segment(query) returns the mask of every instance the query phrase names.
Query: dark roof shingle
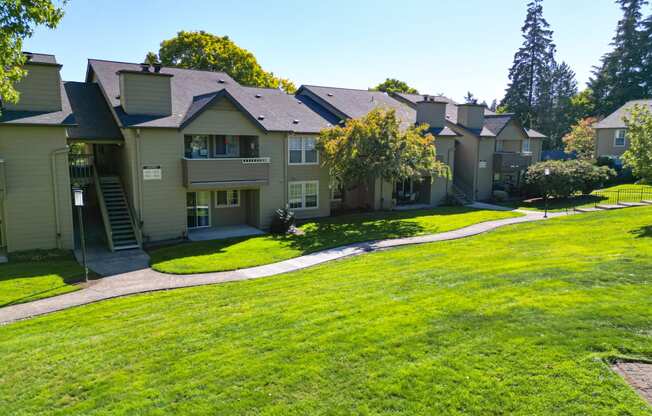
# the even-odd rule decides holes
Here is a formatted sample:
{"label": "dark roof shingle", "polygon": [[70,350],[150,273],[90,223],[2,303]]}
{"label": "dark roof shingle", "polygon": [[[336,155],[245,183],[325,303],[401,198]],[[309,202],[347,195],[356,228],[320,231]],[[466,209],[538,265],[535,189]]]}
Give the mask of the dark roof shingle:
{"label": "dark roof shingle", "polygon": [[636,100],[628,102],[622,106],[617,110],[595,125],[595,128],[626,128],[625,124],[623,120],[624,117],[628,116],[632,108],[636,105],[640,105],[645,106],[652,112],[652,99],[648,99],[646,100]]}
{"label": "dark roof shingle", "polygon": [[111,140],[122,139],[122,135],[108,106],[102,95],[98,85],[94,83],[72,82],[64,82],[64,87],[69,99],[78,126],[68,128],[68,137],[72,139],[83,139],[88,140],[109,139]]}

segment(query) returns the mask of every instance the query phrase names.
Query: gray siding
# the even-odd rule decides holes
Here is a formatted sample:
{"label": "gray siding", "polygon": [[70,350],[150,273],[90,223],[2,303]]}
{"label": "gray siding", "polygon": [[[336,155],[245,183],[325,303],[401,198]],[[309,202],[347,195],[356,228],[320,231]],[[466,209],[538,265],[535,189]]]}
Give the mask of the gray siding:
{"label": "gray siding", "polygon": [[157,115],[171,115],[171,81],[170,77],[150,74],[120,73],[120,101],[124,111],[128,114]]}
{"label": "gray siding", "polygon": [[16,84],[15,88],[20,94],[19,102],[15,104],[6,103],[4,107],[8,110],[25,111],[40,111],[49,112],[60,111],[62,107],[61,96],[61,81],[59,71],[59,67],[55,66],[41,65],[33,65],[25,65],[27,72],[26,77]]}
{"label": "gray siding", "polygon": [[[55,195],[52,176],[51,157],[53,151],[65,148],[66,144],[65,129],[58,127],[18,127],[0,126],[0,157],[5,160],[6,188],[4,205],[6,225],[6,238],[9,251],[16,251],[34,249],[73,248],[73,229],[70,187],[67,153],[56,155],[55,181],[58,191],[58,200],[53,199]],[[57,203],[61,237],[57,238],[54,203]]]}
{"label": "gray siding", "polygon": [[614,142],[616,131],[620,129],[597,129],[596,132],[597,137],[596,141],[596,145],[597,157],[607,156],[611,156],[620,157],[627,149],[629,145],[629,141],[626,137],[625,142],[625,147],[615,147]]}

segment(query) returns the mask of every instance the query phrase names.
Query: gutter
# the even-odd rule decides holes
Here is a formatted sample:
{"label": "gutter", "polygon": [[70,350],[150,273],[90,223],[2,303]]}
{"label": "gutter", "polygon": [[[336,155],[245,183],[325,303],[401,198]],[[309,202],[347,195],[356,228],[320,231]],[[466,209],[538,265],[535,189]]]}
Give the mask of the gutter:
{"label": "gutter", "polygon": [[51,175],[53,191],[54,205],[55,228],[56,232],[56,244],[58,249],[62,248],[61,247],[61,226],[59,214],[59,192],[57,183],[56,164],[56,159],[57,155],[62,154],[68,154],[69,150],[68,146],[55,150],[51,152]]}

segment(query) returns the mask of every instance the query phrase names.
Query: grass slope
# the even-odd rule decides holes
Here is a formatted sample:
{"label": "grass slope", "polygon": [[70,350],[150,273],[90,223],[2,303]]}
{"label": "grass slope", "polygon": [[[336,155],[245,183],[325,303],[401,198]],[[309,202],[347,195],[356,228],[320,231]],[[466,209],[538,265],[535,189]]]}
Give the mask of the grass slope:
{"label": "grass slope", "polygon": [[12,258],[10,263],[0,264],[0,307],[18,303],[22,303],[78,290],[79,286],[74,284],[83,280],[83,269],[70,254],[57,253],[53,254],[45,252],[47,254],[35,254],[31,253],[17,258]]}
{"label": "grass slope", "polygon": [[634,208],[615,212],[597,213],[507,227],[473,238],[379,252],[272,278],[135,296],[108,301],[0,327],[0,404],[4,414],[97,414],[380,415],[449,414],[499,415],[652,415],[652,410],[602,360],[620,356],[652,357],[652,208]]}
{"label": "grass slope", "polygon": [[518,213],[477,210],[465,207],[442,207],[429,210],[382,212],[343,215],[309,222],[299,227],[305,234],[279,237],[268,235],[263,236],[188,243],[150,250],[152,268],[159,271],[176,274],[185,274],[231,270],[272,263],[300,256],[308,253],[352,243],[380,239],[439,233],[465,227],[476,223],[523,215]]}

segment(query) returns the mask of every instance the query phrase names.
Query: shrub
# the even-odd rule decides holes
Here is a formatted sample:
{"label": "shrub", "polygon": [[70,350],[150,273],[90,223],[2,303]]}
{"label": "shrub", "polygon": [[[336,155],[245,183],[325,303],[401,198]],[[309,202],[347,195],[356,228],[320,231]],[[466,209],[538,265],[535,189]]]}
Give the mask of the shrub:
{"label": "shrub", "polygon": [[493,200],[496,202],[504,202],[509,198],[509,194],[505,191],[501,190],[494,190],[493,193]]}
{"label": "shrub", "polygon": [[295,214],[287,209],[279,209],[276,210],[270,226],[270,232],[273,234],[287,234],[290,230],[295,224]]}
{"label": "shrub", "polygon": [[[574,194],[579,192],[587,194],[599,187],[617,174],[614,170],[606,166],[596,166],[586,161],[578,160],[570,160],[568,161],[548,161],[535,164],[529,167],[525,177],[525,181],[529,191],[533,194],[539,196],[543,196],[546,194],[550,197],[563,198],[567,198]],[[550,174],[544,175],[547,168]]]}

